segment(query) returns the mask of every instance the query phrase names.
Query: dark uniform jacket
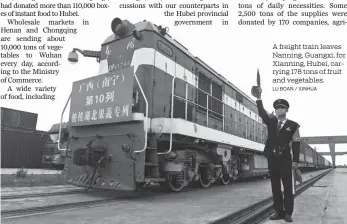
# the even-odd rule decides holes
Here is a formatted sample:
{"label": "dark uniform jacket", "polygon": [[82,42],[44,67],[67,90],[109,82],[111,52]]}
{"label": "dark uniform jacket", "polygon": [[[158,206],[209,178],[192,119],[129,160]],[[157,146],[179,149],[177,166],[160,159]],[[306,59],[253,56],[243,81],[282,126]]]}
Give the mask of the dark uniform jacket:
{"label": "dark uniform jacket", "polygon": [[268,132],[268,138],[265,145],[264,152],[264,156],[266,156],[268,160],[273,160],[277,154],[286,158],[291,158],[290,148],[290,144],[292,141],[293,157],[293,162],[299,163],[300,145],[299,138],[297,138],[299,125],[295,122],[288,119],[277,134],[277,130],[278,120],[276,116],[268,114],[263,107],[262,100],[256,100],[257,105],[259,114],[262,119],[267,126]]}

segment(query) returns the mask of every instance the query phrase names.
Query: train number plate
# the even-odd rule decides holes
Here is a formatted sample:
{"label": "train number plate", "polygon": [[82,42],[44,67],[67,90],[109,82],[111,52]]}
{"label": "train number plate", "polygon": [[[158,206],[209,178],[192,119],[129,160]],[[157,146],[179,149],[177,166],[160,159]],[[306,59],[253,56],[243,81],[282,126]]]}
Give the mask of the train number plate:
{"label": "train number plate", "polygon": [[132,98],[134,74],[134,67],[128,67],[126,68],[74,82],[73,85],[71,98],[70,115],[69,119],[71,126],[79,126],[110,123],[132,120]]}

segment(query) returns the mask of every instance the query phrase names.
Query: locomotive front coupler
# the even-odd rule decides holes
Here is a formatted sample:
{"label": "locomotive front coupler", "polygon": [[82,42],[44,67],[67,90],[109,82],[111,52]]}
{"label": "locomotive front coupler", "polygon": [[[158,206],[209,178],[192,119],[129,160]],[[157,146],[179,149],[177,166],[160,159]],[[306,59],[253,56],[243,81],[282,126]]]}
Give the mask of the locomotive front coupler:
{"label": "locomotive front coupler", "polygon": [[90,176],[89,177],[86,183],[85,191],[87,191],[90,187],[91,189],[91,186],[94,182],[96,172],[99,167],[100,163],[104,160],[105,160],[105,157],[102,156],[97,163],[95,167],[94,166],[93,174]]}
{"label": "locomotive front coupler", "polygon": [[88,143],[87,146],[86,161],[87,159],[86,164],[94,168],[93,171],[92,176],[91,174],[86,182],[86,185],[85,190],[88,190],[94,182],[95,176],[96,173],[99,168],[105,168],[106,164],[111,160],[112,156],[107,153],[108,149],[108,144],[106,143],[101,143],[97,145],[91,146],[92,141],[96,140],[94,139]]}
{"label": "locomotive front coupler", "polygon": [[[104,168],[105,167],[107,162],[111,160],[112,157],[113,156],[108,154],[108,147],[107,143],[100,143],[100,144],[92,146],[89,145],[87,148],[87,164],[92,167],[96,167],[96,165],[101,166],[99,167]],[[102,160],[100,159],[103,158]]]}

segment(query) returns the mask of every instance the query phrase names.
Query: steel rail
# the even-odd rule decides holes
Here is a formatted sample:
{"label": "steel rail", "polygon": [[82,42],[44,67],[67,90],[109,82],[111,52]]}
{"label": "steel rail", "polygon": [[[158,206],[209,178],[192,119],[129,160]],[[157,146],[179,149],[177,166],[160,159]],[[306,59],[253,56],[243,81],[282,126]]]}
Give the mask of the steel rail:
{"label": "steel rail", "polygon": [[[27,194],[17,194],[5,195],[1,196],[1,200],[7,200],[25,198],[40,197],[55,196],[73,194],[86,193],[86,191],[82,189],[83,190],[78,189],[74,189],[72,190],[66,191],[48,192],[37,193]],[[101,191],[93,191],[89,193],[94,193],[99,192]]]}
{"label": "steel rail", "polygon": [[[118,196],[113,196],[108,198],[104,198],[100,199],[100,198],[94,200],[86,201],[71,202],[58,204],[48,205],[33,207],[16,209],[6,210],[1,210],[1,220],[20,218],[30,216],[39,215],[64,211],[74,210],[88,208],[97,207],[106,205],[119,204],[130,202],[129,198],[130,199],[135,198],[139,198],[151,196],[152,195],[143,195],[131,192],[131,194],[120,195]],[[90,194],[90,192],[87,193]]]}
{"label": "steel rail", "polygon": [[17,209],[5,211],[1,211],[1,220],[11,219],[23,217],[28,216],[38,215],[56,212],[71,210],[81,209],[91,207],[104,206],[102,205],[115,204],[125,203],[128,201],[121,201],[117,200],[117,202],[115,198],[110,198],[106,199],[102,199],[90,201],[77,202],[71,203],[67,203],[55,205],[48,205],[40,207],[36,207],[20,209]]}

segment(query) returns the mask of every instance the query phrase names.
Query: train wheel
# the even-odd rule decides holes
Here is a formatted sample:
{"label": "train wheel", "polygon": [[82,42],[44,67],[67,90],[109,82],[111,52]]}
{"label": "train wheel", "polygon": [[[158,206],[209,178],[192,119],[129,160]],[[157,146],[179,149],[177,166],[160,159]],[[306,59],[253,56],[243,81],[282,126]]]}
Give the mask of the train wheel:
{"label": "train wheel", "polygon": [[211,186],[211,181],[209,177],[211,176],[211,174],[209,170],[207,169],[209,168],[199,168],[199,185],[204,188],[207,188]]}
{"label": "train wheel", "polygon": [[225,175],[222,175],[224,176],[220,179],[220,183],[224,185],[228,185],[229,184],[231,180],[229,176]]}
{"label": "train wheel", "polygon": [[171,191],[178,192],[179,192],[184,188],[184,184],[182,180],[181,182],[181,175],[174,175],[168,174],[167,181],[168,187],[169,187]]}

